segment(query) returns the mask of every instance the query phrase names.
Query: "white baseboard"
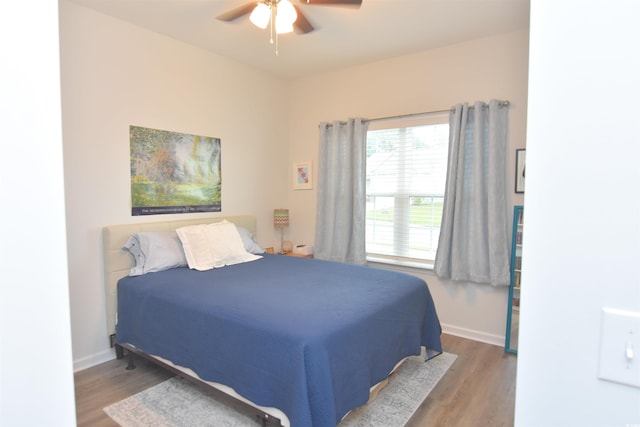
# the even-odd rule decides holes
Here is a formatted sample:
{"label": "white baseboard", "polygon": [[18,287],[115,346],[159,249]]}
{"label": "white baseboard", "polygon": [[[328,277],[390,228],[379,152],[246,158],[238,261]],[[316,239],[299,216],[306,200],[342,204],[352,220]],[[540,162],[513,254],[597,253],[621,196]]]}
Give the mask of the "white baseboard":
{"label": "white baseboard", "polygon": [[97,365],[114,359],[116,358],[115,351],[114,349],[110,349],[79,359],[73,361],[73,366],[74,372],[82,371],[83,370]]}
{"label": "white baseboard", "polygon": [[444,333],[481,342],[487,343],[501,347],[504,347],[505,343],[505,335],[499,335],[489,334],[485,332],[463,328],[451,325],[441,324],[443,332]]}

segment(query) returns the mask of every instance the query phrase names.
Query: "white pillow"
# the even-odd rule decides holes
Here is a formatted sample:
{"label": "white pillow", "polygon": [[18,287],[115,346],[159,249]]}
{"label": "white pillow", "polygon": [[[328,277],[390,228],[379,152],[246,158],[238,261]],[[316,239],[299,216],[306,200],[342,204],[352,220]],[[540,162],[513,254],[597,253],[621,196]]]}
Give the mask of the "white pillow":
{"label": "white pillow", "polygon": [[224,220],[216,223],[195,225],[178,228],[176,232],[181,241],[188,265],[192,269],[201,271],[255,260],[263,257],[248,253],[245,249],[239,233],[235,225]]}
{"label": "white pillow", "polygon": [[130,271],[129,276],[135,276],[142,275],[151,272],[161,271],[173,268],[186,266],[187,262],[183,251],[181,242],[175,232],[138,232],[130,237],[124,246],[134,257],[136,265]]}

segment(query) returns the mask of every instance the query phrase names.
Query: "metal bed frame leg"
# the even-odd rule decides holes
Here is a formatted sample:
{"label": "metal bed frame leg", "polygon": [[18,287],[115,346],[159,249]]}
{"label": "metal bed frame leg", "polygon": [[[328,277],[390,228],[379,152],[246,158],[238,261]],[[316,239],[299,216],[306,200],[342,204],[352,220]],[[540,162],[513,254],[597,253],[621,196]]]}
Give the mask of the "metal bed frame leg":
{"label": "metal bed frame leg", "polygon": [[116,355],[117,360],[123,359],[125,355],[125,349],[120,345],[116,343],[116,335],[112,333],[109,337],[110,342],[110,346],[115,349]]}
{"label": "metal bed frame leg", "polygon": [[280,427],[282,426],[281,421],[277,418],[273,417],[268,414],[264,413],[265,414],[257,415],[256,417],[259,421],[261,425],[261,427]]}
{"label": "metal bed frame leg", "polygon": [[125,353],[124,348],[119,345],[116,344],[115,346],[116,358],[119,360],[123,359],[125,357]]}
{"label": "metal bed frame leg", "polygon": [[126,369],[127,370],[132,370],[136,369],[136,366],[134,362],[134,357],[133,353],[134,352],[128,351],[128,363]]}

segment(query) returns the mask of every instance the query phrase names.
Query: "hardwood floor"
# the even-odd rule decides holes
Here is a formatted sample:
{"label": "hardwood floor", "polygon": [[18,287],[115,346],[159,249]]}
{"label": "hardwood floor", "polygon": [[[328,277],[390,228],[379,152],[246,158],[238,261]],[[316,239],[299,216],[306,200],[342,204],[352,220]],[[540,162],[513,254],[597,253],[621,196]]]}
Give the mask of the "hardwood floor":
{"label": "hardwood floor", "polygon": [[458,357],[452,366],[414,415],[407,427],[437,426],[456,427],[481,426],[486,427],[510,427],[514,425],[515,386],[516,382],[516,356],[505,353],[503,348],[475,341],[443,334],[442,339],[444,352],[455,353]]}
{"label": "hardwood floor", "polygon": [[[444,351],[459,355],[451,368],[423,403],[406,427],[438,426],[455,427],[481,426],[486,427],[513,426],[515,394],[516,364],[516,356],[504,353],[503,348],[445,334],[442,339]],[[102,408],[170,378],[172,374],[140,358],[136,358],[137,370],[125,371],[126,360],[113,360],[75,374],[77,424],[81,427],[118,426],[103,412]]]}
{"label": "hardwood floor", "polygon": [[121,360],[113,360],[79,372],[75,373],[76,413],[78,426],[95,427],[118,426],[103,412],[102,408],[164,381],[175,375],[154,365],[150,362],[141,358],[136,358],[136,369],[131,371],[125,370],[127,363],[126,358]]}

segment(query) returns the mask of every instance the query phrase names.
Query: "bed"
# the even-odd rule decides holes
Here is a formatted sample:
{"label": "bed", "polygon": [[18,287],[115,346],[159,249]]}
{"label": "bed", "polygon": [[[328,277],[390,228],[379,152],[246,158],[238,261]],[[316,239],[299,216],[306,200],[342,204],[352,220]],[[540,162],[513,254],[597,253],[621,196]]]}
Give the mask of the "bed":
{"label": "bed", "polygon": [[441,353],[440,328],[434,305],[425,282],[413,276],[382,270],[313,259],[267,254],[256,255],[253,260],[201,271],[184,266],[129,277],[136,260],[123,248],[131,236],[142,231],[171,231],[196,224],[217,223],[224,219],[249,233],[255,233],[255,217],[243,216],[111,226],[104,228],[105,280],[107,291],[109,331],[117,346],[144,355],[207,383],[256,408],[262,424],[323,427],[337,425],[350,410],[367,402],[372,386],[384,380],[404,357],[419,354],[424,346],[428,359]]}

